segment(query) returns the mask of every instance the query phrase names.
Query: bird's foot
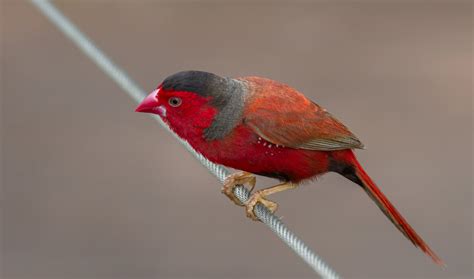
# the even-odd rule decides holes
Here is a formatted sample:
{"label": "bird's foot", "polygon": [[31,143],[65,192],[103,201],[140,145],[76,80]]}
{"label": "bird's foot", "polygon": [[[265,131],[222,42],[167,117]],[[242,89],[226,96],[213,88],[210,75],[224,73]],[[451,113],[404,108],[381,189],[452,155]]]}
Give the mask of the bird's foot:
{"label": "bird's foot", "polygon": [[248,200],[245,205],[246,207],[246,213],[247,217],[248,217],[255,221],[259,221],[259,219],[255,214],[254,209],[255,211],[255,207],[259,202],[263,204],[272,214],[276,211],[278,207],[277,203],[266,199],[266,197],[263,192],[264,191],[258,191],[253,194],[252,194]]}
{"label": "bird's foot", "polygon": [[221,188],[221,192],[224,194],[232,201],[236,204],[240,206],[244,206],[244,204],[235,196],[234,192],[234,188],[238,185],[243,185],[247,184],[250,185],[250,190],[249,188],[250,193],[254,188],[256,183],[256,178],[253,174],[246,172],[241,171],[230,175],[226,178],[224,182],[224,186]]}

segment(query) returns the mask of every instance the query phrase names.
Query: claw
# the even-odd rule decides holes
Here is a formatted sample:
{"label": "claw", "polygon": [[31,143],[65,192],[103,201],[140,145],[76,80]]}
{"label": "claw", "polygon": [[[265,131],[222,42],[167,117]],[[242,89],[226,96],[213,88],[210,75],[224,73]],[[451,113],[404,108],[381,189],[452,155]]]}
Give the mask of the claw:
{"label": "claw", "polygon": [[260,221],[260,219],[256,216],[254,211],[257,204],[258,203],[262,203],[272,214],[277,210],[278,206],[279,205],[275,202],[268,200],[262,192],[263,191],[258,191],[253,194],[252,194],[248,200],[245,205],[246,207],[246,213],[247,217],[248,217],[255,221]]}
{"label": "claw", "polygon": [[236,204],[240,206],[244,206],[244,204],[235,196],[234,192],[234,188],[238,185],[243,185],[247,184],[250,185],[249,191],[251,192],[254,188],[256,184],[256,178],[253,174],[246,172],[238,172],[233,174],[232,174],[227,177],[224,182],[224,186],[221,188],[221,192],[224,194],[232,201]]}
{"label": "claw", "polygon": [[257,191],[250,196],[248,200],[244,204],[234,195],[234,189],[237,185],[241,185],[250,184],[250,193],[254,188],[256,183],[256,179],[254,175],[250,173],[241,171],[233,174],[227,177],[224,182],[224,185],[221,190],[226,196],[236,204],[240,206],[245,206],[246,212],[247,217],[251,218],[252,220],[259,221],[259,218],[256,216],[254,211],[257,204],[260,203],[267,207],[270,212],[273,213],[277,210],[278,204],[265,198],[267,197],[265,196],[275,193],[283,191],[297,187],[297,184],[289,182],[285,182],[268,188]]}

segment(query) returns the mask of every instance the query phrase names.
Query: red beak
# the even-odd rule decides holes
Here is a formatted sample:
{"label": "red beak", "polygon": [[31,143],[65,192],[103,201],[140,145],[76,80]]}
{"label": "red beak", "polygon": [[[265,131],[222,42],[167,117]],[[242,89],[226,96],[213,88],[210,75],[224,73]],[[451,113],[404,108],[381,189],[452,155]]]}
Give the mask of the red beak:
{"label": "red beak", "polygon": [[159,105],[158,102],[157,96],[158,90],[155,90],[149,94],[139,105],[135,110],[136,112],[153,113],[155,108]]}

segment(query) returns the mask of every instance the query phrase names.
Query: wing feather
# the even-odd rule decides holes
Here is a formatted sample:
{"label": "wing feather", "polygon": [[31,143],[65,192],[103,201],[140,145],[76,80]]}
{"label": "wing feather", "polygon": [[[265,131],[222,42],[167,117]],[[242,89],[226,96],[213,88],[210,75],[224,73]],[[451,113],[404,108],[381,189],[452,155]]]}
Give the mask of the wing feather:
{"label": "wing feather", "polygon": [[245,112],[245,124],[252,128],[258,135],[272,143],[294,148],[327,151],[359,148],[363,148],[363,145],[357,137],[345,126],[324,109],[319,106],[294,89],[286,85],[270,80],[257,77],[248,77],[242,79],[249,83],[249,87],[251,91],[246,101]]}

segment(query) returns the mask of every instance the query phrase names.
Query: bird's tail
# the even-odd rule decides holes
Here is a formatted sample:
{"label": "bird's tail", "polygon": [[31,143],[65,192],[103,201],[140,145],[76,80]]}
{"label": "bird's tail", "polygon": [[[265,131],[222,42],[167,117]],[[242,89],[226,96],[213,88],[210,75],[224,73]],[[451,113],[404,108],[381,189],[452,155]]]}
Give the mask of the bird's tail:
{"label": "bird's tail", "polygon": [[342,174],[351,180],[362,186],[369,196],[377,205],[381,210],[396,227],[417,247],[418,247],[434,261],[437,265],[445,266],[443,260],[437,256],[418,234],[415,231],[393,205],[368,175],[357,160],[353,152],[349,150],[349,152],[344,154],[344,161],[350,165],[352,169]]}

